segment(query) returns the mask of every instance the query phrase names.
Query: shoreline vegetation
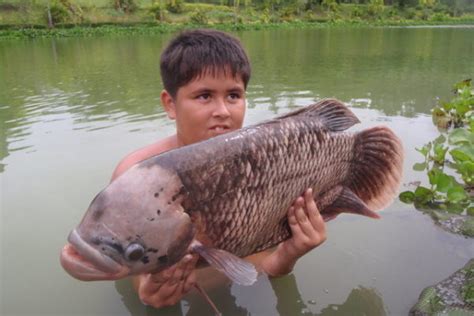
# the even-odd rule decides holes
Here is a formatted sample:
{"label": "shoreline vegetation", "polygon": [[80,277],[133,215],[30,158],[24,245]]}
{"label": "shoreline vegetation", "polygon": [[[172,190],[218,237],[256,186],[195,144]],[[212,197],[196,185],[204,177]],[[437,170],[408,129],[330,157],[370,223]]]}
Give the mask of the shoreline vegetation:
{"label": "shoreline vegetation", "polygon": [[157,34],[176,31],[187,28],[202,27],[210,27],[225,30],[253,30],[275,28],[313,28],[336,27],[404,26],[445,25],[474,25],[474,1],[470,0],[253,0],[215,0],[216,3],[185,2],[181,0],[25,0],[0,1],[0,39],[11,38],[23,38],[56,37],[151,34]]}

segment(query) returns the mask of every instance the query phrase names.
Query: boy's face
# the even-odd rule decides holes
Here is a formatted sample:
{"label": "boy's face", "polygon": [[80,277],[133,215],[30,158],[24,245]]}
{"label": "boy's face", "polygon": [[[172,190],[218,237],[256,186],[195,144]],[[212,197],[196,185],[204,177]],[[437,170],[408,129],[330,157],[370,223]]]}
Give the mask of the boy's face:
{"label": "boy's face", "polygon": [[169,117],[176,120],[177,133],[179,145],[187,145],[238,129],[242,127],[246,106],[244,83],[238,74],[235,78],[228,71],[225,75],[223,72],[215,75],[208,73],[203,74],[187,84],[179,88],[174,99],[169,95],[167,91],[162,91],[162,100]]}

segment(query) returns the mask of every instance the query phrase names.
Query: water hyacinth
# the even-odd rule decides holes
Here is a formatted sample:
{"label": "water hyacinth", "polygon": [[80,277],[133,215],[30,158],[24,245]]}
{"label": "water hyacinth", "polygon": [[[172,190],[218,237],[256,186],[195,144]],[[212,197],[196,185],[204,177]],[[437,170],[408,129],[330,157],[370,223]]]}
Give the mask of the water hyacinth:
{"label": "water hyacinth", "polygon": [[399,196],[401,201],[407,203],[414,203],[416,207],[428,213],[439,223],[448,219],[443,216],[439,216],[440,211],[458,216],[463,216],[463,229],[459,229],[458,225],[447,227],[449,230],[470,236],[474,236],[474,229],[469,226],[473,224],[474,208],[474,90],[471,84],[471,78],[454,85],[454,91],[455,97],[449,102],[443,103],[432,110],[433,123],[440,129],[441,135],[434,140],[417,149],[424,157],[424,161],[413,165],[413,169],[417,171],[426,171],[430,186],[417,185],[414,191],[404,191]]}

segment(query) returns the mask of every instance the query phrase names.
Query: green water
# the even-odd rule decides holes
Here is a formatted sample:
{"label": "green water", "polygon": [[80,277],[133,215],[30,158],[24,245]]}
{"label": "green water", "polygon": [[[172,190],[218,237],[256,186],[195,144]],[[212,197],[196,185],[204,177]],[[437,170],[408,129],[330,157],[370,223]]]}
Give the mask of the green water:
{"label": "green water", "polygon": [[[58,257],[68,233],[80,220],[91,199],[107,184],[115,166],[122,157],[131,151],[172,133],[175,126],[165,116],[159,105],[160,81],[158,67],[159,54],[172,34],[161,36],[0,41],[0,199],[1,205],[0,315],[208,315],[211,309],[200,299],[192,296],[178,305],[158,312],[141,304],[127,281],[86,283],[72,279],[60,267]],[[428,115],[437,98],[450,99],[452,83],[474,76],[474,27],[437,27],[433,28],[405,28],[276,30],[235,33],[241,39],[251,58],[254,73],[248,89],[248,111],[245,125],[251,124],[325,97],[336,97],[349,104],[362,122],[355,130],[379,124],[390,126],[403,140],[406,154],[404,183],[423,179],[423,174],[412,171],[411,166],[422,158],[413,149],[438,135]],[[345,215],[328,224],[328,241],[301,259],[291,275],[273,281],[262,276],[253,287],[223,286],[208,293],[225,315],[288,315],[311,314],[336,315],[406,315],[422,289],[443,279],[474,257],[474,242],[441,230],[426,216],[397,200],[381,213],[381,220]]]}

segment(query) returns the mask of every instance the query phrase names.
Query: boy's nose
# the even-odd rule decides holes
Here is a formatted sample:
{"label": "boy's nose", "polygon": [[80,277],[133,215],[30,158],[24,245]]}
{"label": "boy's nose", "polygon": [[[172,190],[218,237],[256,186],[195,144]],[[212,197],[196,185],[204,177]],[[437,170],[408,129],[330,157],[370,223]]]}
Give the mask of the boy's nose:
{"label": "boy's nose", "polygon": [[218,100],[220,99],[216,100],[214,109],[213,114],[213,116],[222,117],[228,117],[230,116],[230,112],[229,111],[226,103],[225,100]]}

